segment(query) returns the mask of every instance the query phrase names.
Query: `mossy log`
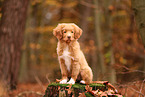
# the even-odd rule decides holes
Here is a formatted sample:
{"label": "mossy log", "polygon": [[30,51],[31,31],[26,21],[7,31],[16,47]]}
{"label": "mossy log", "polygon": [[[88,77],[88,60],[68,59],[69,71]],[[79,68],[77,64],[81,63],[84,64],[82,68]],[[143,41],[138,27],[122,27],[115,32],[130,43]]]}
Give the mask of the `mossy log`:
{"label": "mossy log", "polygon": [[[87,85],[77,83],[73,85],[66,84],[52,83],[50,84],[49,84],[45,92],[45,93],[44,97],[124,97],[120,95],[119,95],[113,91],[113,88],[112,91],[109,90],[111,90],[109,85],[108,84],[94,83]],[[113,92],[113,94],[110,93]]]}

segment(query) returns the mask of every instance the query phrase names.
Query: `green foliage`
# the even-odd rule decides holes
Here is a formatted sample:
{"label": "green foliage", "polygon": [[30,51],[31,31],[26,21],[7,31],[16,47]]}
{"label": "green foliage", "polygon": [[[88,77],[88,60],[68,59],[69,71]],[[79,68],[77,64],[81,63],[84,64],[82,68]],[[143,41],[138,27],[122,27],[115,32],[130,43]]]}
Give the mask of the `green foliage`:
{"label": "green foliage", "polygon": [[88,85],[91,87],[97,86],[100,87],[105,87],[105,85],[96,83],[92,83]]}
{"label": "green foliage", "polygon": [[52,83],[48,85],[48,87],[55,86],[65,87],[69,85],[70,84],[64,84],[56,83]]}
{"label": "green foliage", "polygon": [[72,85],[72,88],[75,88],[80,89],[84,91],[85,89],[85,87],[86,85],[75,83],[77,84]]}
{"label": "green foliage", "polygon": [[93,96],[89,93],[85,93],[85,96],[88,97],[95,97]]}

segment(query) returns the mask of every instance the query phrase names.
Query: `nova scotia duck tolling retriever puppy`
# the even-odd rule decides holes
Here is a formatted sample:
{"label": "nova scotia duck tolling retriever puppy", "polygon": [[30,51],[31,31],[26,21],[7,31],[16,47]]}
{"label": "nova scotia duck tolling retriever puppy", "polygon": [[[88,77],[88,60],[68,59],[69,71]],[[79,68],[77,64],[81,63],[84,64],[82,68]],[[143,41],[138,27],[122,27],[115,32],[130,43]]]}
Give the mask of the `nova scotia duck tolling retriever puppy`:
{"label": "nova scotia duck tolling retriever puppy", "polygon": [[57,26],[53,31],[54,36],[56,36],[58,40],[57,49],[58,58],[61,70],[62,78],[60,82],[62,84],[75,84],[76,80],[78,77],[79,74],[81,77],[80,83],[84,84],[88,84],[92,82],[92,80],[93,76],[92,71],[87,62],[83,53],[80,48],[80,46],[77,40],[78,40],[82,33],[82,31],[76,24],[72,23],[61,23],[57,25]]}

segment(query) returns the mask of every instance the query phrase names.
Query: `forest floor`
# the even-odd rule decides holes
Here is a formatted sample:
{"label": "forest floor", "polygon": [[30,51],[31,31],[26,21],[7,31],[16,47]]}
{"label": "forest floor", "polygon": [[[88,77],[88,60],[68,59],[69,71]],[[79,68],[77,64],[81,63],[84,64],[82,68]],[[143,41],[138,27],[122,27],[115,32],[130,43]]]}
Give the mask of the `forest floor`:
{"label": "forest floor", "polygon": [[[9,91],[9,97],[43,97],[43,96],[45,93],[45,91],[48,85],[48,83],[43,84],[35,83],[20,83],[22,84],[18,84],[17,89],[12,91]],[[139,95],[140,93],[140,97],[144,97],[145,95],[145,83],[143,82],[132,82],[134,83],[130,83],[122,85],[116,85],[115,87],[117,88],[118,92],[126,97],[139,97]]]}
{"label": "forest floor", "polygon": [[42,95],[46,94],[45,93],[45,91],[48,85],[48,83],[42,84],[41,85],[37,83],[20,83],[22,84],[18,84],[17,89],[9,92],[9,97],[20,97],[18,96],[23,97],[44,97]]}

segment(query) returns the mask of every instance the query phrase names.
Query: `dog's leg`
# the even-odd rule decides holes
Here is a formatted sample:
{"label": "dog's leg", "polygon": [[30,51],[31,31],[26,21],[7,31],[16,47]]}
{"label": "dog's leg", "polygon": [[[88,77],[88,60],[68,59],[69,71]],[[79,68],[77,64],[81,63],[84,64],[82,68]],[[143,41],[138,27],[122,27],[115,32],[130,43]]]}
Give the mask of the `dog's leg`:
{"label": "dog's leg", "polygon": [[87,84],[91,83],[93,78],[93,76],[92,71],[90,67],[87,68],[82,70],[81,71],[81,76],[83,80],[81,81],[80,82],[80,83]]}
{"label": "dog's leg", "polygon": [[61,58],[59,59],[61,71],[62,77],[62,81],[61,79],[60,83],[63,84],[67,83],[67,79],[68,81],[67,76],[68,72],[67,71],[67,67],[66,67],[64,59]]}
{"label": "dog's leg", "polygon": [[80,67],[79,62],[77,60],[73,60],[72,65],[72,69],[71,78],[69,82],[67,83],[70,84],[75,84],[75,82],[79,73]]}

